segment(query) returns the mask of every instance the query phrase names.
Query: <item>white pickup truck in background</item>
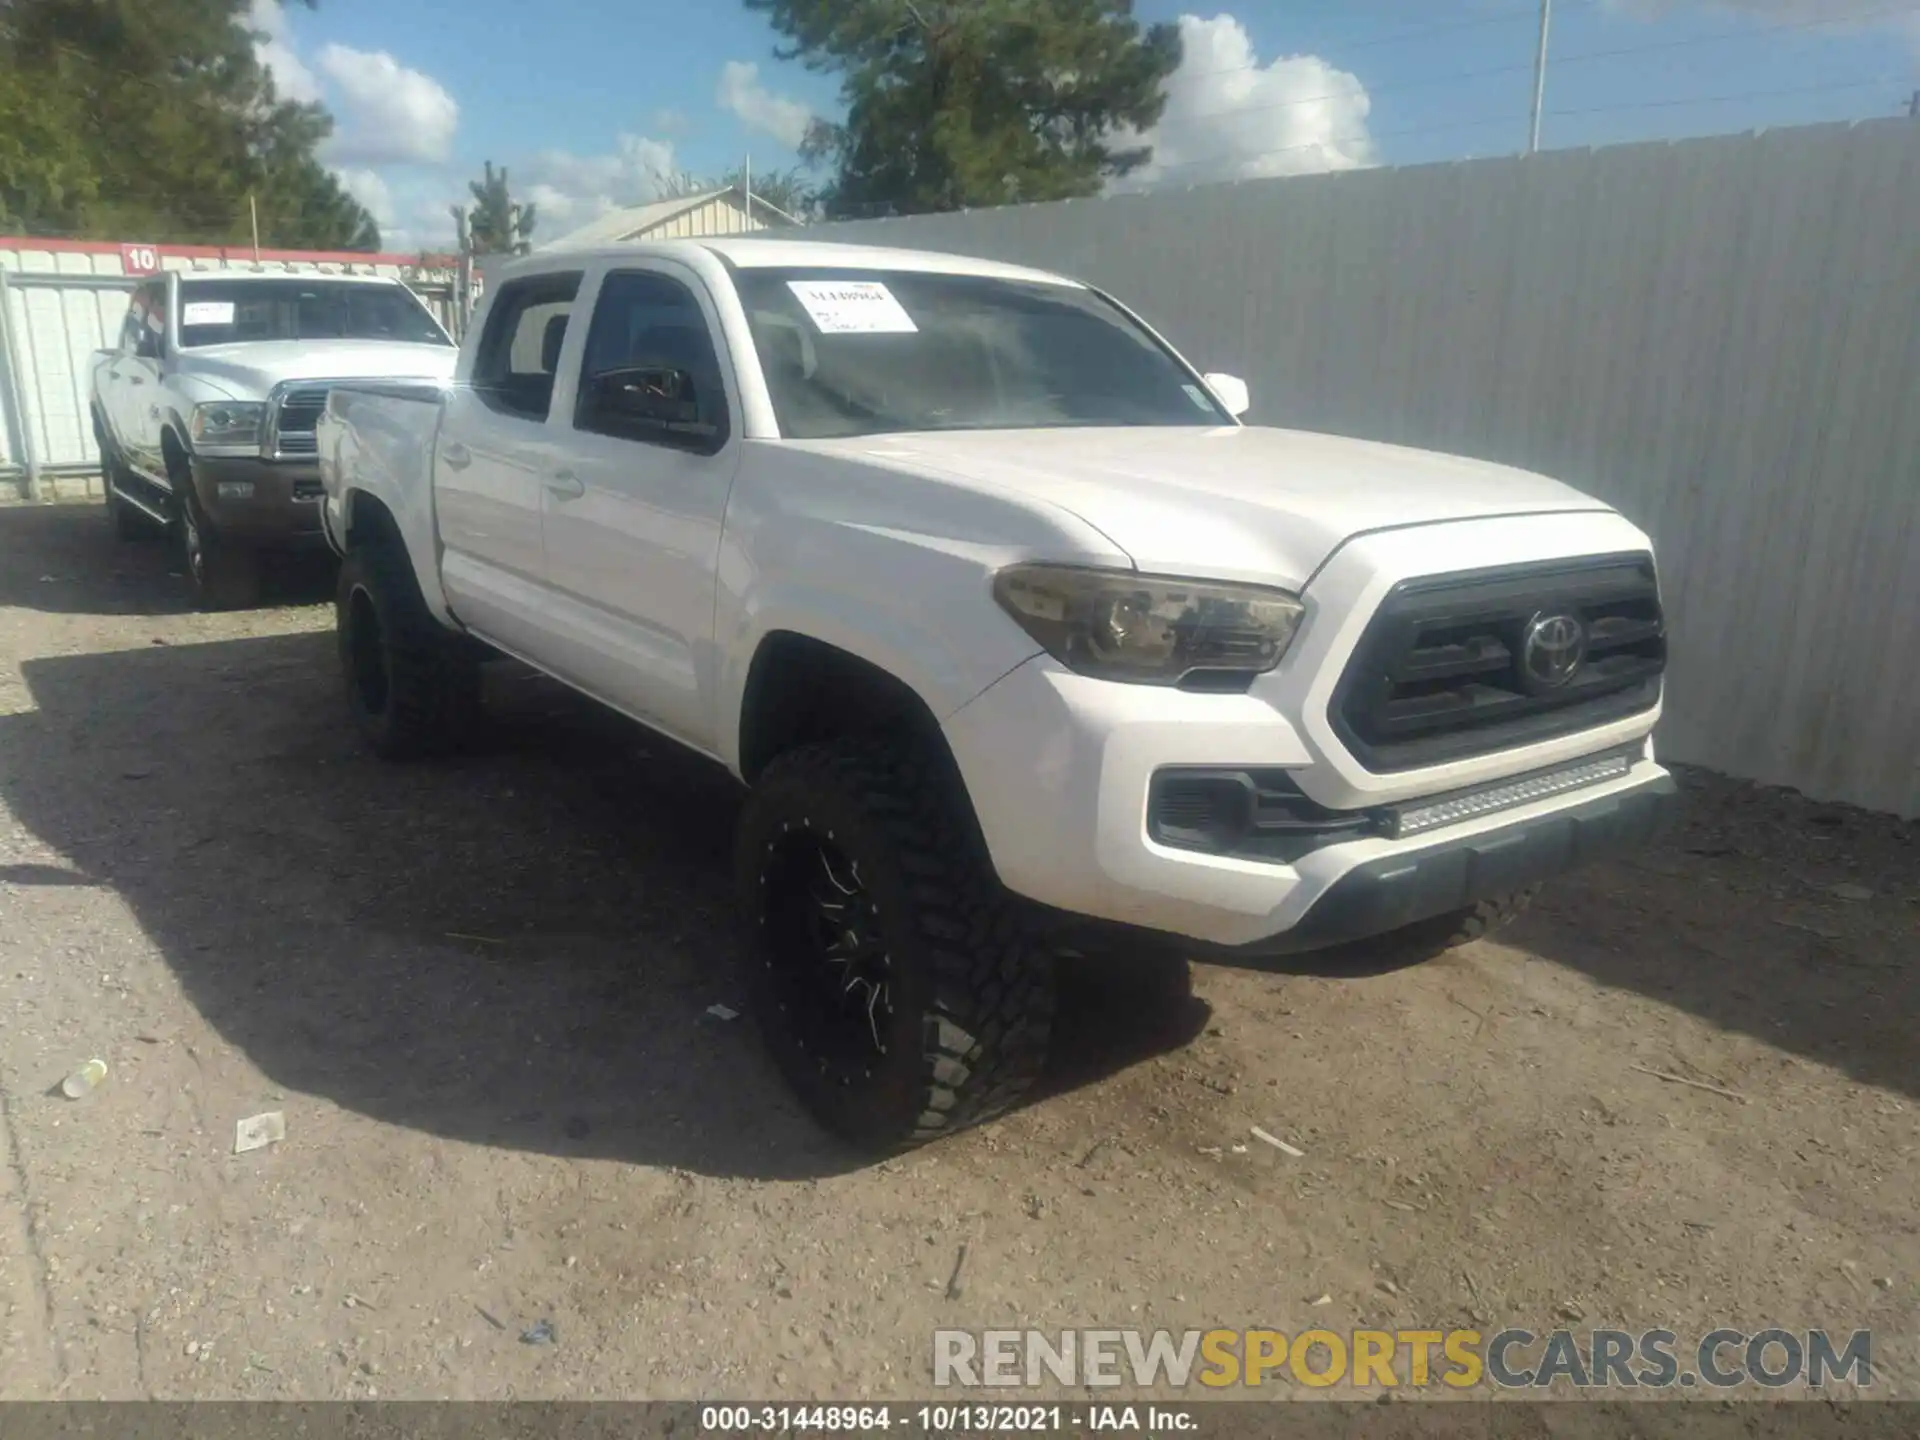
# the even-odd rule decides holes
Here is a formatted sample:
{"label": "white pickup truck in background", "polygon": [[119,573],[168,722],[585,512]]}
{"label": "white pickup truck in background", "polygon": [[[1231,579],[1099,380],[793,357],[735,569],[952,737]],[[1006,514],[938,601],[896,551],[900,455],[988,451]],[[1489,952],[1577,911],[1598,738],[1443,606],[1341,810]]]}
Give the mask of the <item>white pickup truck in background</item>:
{"label": "white pickup truck in background", "polygon": [[1194,370],[1120,304],[1072,280],[986,261],[793,241],[716,239],[541,254],[504,268],[469,332],[452,386],[335,386],[317,430],[327,536],[344,557],[337,603],[340,650],[353,712],[380,754],[414,756],[456,740],[474,715],[486,656],[514,656],[721,763],[750,788],[737,839],[738,903],[761,1026],[786,1075],[823,1123],[871,1147],[921,1142],[1005,1109],[1040,1070],[1048,1042],[1056,955],[1129,945],[1249,958],[1372,938],[1433,952],[1503,923],[1544,878],[1647,838],[1674,787],[1650,748],[1666,662],[1662,607],[1648,538],[1607,506],[1546,478],[1480,462],[1324,435],[1243,426],[1244,385]]}
{"label": "white pickup truck in background", "polygon": [[262,553],[322,544],[318,518],[320,490],[313,430],[331,382],[374,376],[450,380],[456,357],[452,341],[418,299],[401,282],[387,278],[235,271],[188,272],[157,275],[136,287],[116,346],[96,354],[91,379],[91,413],[110,518],[123,539],[170,531],[182,547],[182,568],[201,606],[227,609],[252,603],[257,593]]}

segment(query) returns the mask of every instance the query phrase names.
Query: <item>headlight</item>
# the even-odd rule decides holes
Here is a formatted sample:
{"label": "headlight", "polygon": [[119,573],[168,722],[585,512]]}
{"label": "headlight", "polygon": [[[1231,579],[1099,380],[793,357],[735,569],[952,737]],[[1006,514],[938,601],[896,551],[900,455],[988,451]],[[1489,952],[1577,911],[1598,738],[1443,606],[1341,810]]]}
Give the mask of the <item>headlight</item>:
{"label": "headlight", "polygon": [[265,408],[263,404],[222,402],[195,406],[189,427],[193,439],[197,444],[214,445],[256,445],[259,441]]}
{"label": "headlight", "polygon": [[1274,589],[1065,567],[1022,565],[999,572],[994,581],[994,597],[1013,619],[1053,656],[1080,674],[1116,680],[1172,686],[1194,671],[1264,672],[1275,667],[1289,646],[1304,610],[1295,597]]}

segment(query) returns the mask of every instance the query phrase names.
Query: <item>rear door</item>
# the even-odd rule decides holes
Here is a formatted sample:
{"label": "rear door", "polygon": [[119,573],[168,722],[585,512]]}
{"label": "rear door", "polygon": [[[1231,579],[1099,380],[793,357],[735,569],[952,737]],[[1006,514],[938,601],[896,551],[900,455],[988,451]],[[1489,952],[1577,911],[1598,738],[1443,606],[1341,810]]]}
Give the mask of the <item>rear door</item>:
{"label": "rear door", "polygon": [[467,383],[451,389],[436,445],[433,473],[439,532],[444,546],[443,581],[452,609],[465,623],[507,649],[534,658],[543,654],[545,561],[542,509],[547,478],[565,463],[558,443],[565,439],[565,424],[553,415],[556,372],[583,274],[576,271],[534,276],[505,283],[490,306]]}
{"label": "rear door", "polygon": [[560,623],[564,677],[709,753],[716,749],[713,622],[718,550],[730,487],[739,463],[737,384],[711,299],[695,274],[666,260],[610,267],[598,278],[583,346],[569,349],[570,394],[562,395],[572,423],[567,462],[549,477],[544,496],[548,579]]}

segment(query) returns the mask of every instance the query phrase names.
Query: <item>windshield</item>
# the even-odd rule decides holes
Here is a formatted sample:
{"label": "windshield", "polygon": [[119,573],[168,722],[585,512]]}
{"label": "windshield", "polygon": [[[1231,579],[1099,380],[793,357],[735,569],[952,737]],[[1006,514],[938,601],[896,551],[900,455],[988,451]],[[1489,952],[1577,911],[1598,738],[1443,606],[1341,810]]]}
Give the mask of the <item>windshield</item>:
{"label": "windshield", "polygon": [[243,280],[239,281],[196,280],[180,285],[180,344],[189,347],[281,340],[360,339],[448,345],[452,343],[420,302],[402,285],[331,282],[303,277],[290,277],[284,281]]}
{"label": "windshield", "polygon": [[1080,287],[975,276],[898,271],[750,270],[737,271],[737,281],[782,435],[807,439],[908,431],[1106,426],[1232,425],[1233,420],[1169,352],[1107,301]]}

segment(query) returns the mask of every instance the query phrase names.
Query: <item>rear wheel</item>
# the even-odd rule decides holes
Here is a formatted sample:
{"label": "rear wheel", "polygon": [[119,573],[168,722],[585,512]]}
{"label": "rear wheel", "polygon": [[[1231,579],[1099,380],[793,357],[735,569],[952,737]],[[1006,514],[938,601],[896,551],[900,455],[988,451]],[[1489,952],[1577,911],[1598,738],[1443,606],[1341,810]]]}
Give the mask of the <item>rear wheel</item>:
{"label": "rear wheel", "polygon": [[772,763],[749,799],[737,839],[736,876],[760,1024],[774,1058],[808,1109],[828,1128],[865,1149],[889,1150],[926,1142],[1001,1113],[1020,1098],[1044,1063],[1054,1004],[1053,960],[998,884],[945,757],[911,741],[866,736],[795,750]]}
{"label": "rear wheel", "polygon": [[151,538],[157,531],[155,524],[148,516],[129,503],[122,492],[129,472],[117,450],[96,418],[94,429],[101,460],[103,494],[108,518],[117,537],[125,542]]}
{"label": "rear wheel", "polygon": [[388,542],[377,542],[352,548],[341,568],[336,599],[337,640],[349,704],[359,729],[377,753],[387,759],[410,759],[454,748],[469,736],[479,712],[481,681],[477,657],[438,623],[426,606],[405,555]]}

